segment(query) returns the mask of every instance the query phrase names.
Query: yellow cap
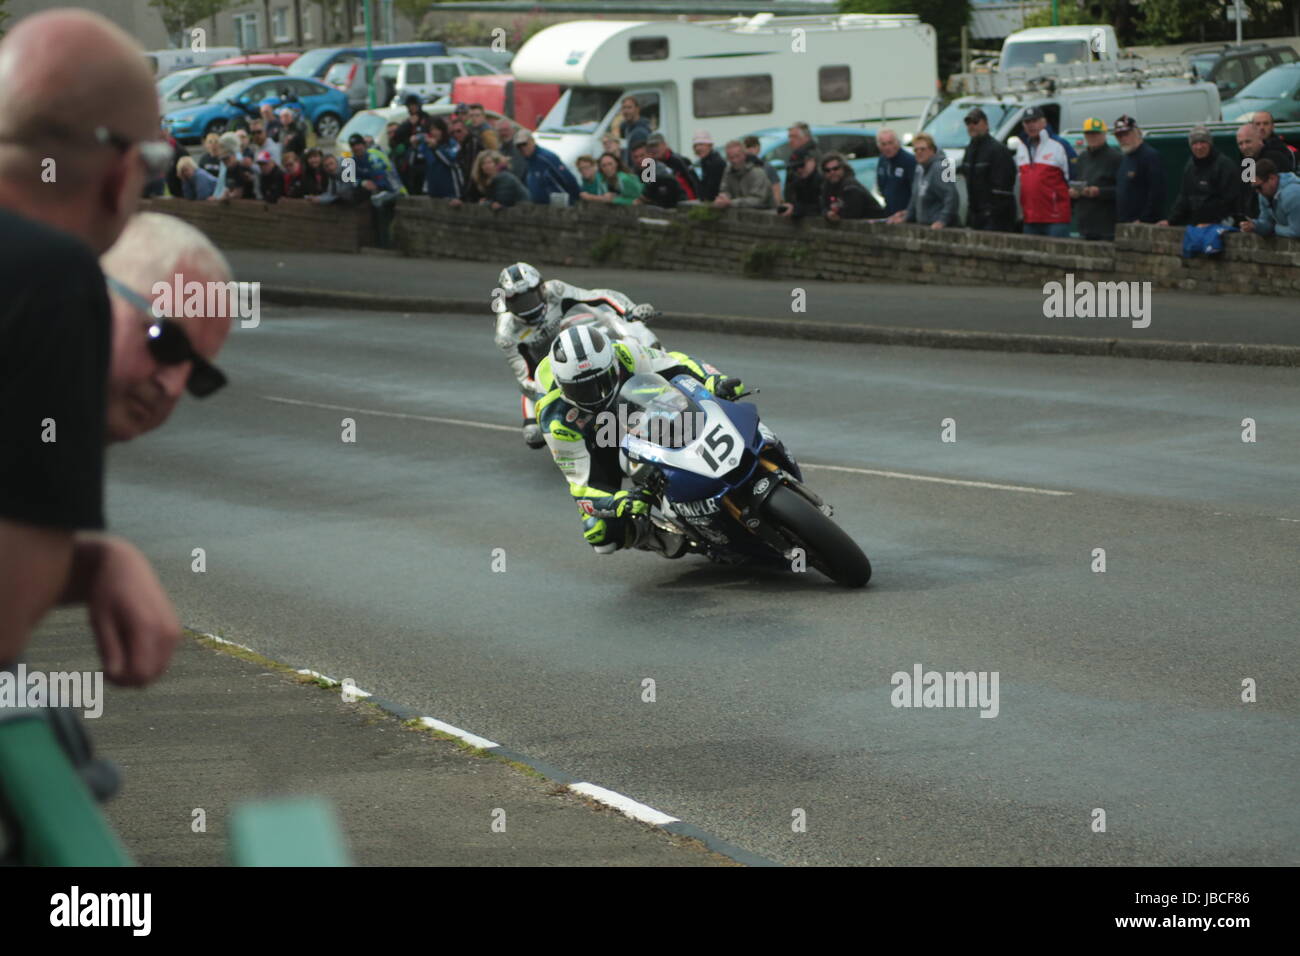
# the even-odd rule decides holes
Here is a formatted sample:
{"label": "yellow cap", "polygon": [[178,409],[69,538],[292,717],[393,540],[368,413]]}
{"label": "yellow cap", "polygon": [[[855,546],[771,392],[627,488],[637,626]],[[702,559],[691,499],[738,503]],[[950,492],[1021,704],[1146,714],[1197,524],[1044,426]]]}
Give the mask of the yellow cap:
{"label": "yellow cap", "polygon": [[1103,120],[1094,117],[1090,117],[1084,120],[1082,128],[1084,132],[1107,132],[1107,127]]}

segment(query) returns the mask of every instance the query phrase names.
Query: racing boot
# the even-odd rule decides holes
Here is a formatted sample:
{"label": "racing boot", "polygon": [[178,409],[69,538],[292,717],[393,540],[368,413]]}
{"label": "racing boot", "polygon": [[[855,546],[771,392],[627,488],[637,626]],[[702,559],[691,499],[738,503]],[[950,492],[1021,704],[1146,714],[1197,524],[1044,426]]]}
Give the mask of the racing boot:
{"label": "racing boot", "polygon": [[637,537],[633,547],[658,553],[668,559],[678,559],[691,550],[690,542],[684,535],[662,529],[650,522],[638,522]]}
{"label": "racing boot", "polygon": [[535,419],[526,419],[523,424],[522,429],[523,438],[528,447],[534,449],[538,449],[544,447],[546,443],[542,432],[539,425]]}

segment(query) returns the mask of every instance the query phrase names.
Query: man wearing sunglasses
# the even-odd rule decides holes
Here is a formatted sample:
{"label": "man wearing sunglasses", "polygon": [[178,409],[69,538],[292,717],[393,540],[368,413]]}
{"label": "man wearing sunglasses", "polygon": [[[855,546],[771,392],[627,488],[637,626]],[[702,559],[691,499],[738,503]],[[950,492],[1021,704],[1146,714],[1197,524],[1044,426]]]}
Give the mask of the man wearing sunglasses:
{"label": "man wearing sunglasses", "polygon": [[1243,221],[1241,226],[1242,232],[1253,232],[1263,236],[1281,236],[1291,238],[1300,238],[1300,181],[1294,173],[1280,171],[1271,159],[1260,159],[1255,166],[1255,181],[1251,187],[1259,196],[1260,217]]}
{"label": "man wearing sunglasses", "polygon": [[230,302],[223,296],[213,298],[219,314],[198,316],[155,316],[153,286],[157,281],[172,285],[177,274],[184,283],[228,283],[232,274],[224,257],[199,230],[175,217],[154,213],[142,213],[133,218],[116,244],[101,259],[109,290],[113,317],[113,342],[108,387],[107,432],[110,442],[128,441],[165,423],[185,390],[198,399],[207,397],[227,383],[224,374],[212,364],[231,328]]}
{"label": "man wearing sunglasses", "polygon": [[[96,256],[111,247],[133,214],[146,182],[169,164],[171,149],[159,140],[158,94],[140,48],[128,35],[100,15],[78,10],[47,10],[21,19],[0,43],[0,289],[0,406],[5,413],[0,424],[0,664],[18,658],[44,614],[57,603],[85,603],[110,682],[143,685],[162,673],[181,634],[175,611],[144,556],[123,538],[94,533],[103,528],[103,457],[106,383],[110,344],[110,307]],[[60,124],[71,102],[97,125]]]}

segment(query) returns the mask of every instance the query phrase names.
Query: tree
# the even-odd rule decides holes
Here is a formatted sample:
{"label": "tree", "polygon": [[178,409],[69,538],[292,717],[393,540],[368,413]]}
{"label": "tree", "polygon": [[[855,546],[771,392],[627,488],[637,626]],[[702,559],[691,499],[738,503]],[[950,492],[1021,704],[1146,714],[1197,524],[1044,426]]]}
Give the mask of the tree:
{"label": "tree", "polygon": [[916,14],[922,21],[934,27],[937,37],[940,72],[945,74],[960,68],[961,30],[969,23],[970,9],[968,0],[840,0],[840,12],[873,14],[906,13]]}

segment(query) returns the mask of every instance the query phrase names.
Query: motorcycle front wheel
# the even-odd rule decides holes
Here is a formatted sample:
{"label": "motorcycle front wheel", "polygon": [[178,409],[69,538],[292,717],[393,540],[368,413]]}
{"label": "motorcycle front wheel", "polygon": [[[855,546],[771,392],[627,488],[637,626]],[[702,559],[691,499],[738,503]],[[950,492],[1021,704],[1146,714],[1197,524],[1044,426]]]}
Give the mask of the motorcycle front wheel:
{"label": "motorcycle front wheel", "polygon": [[795,545],[804,549],[809,564],[842,586],[853,588],[866,586],[872,574],[870,562],[861,549],[834,521],[796,491],[782,485],[774,490],[763,506],[766,515]]}

